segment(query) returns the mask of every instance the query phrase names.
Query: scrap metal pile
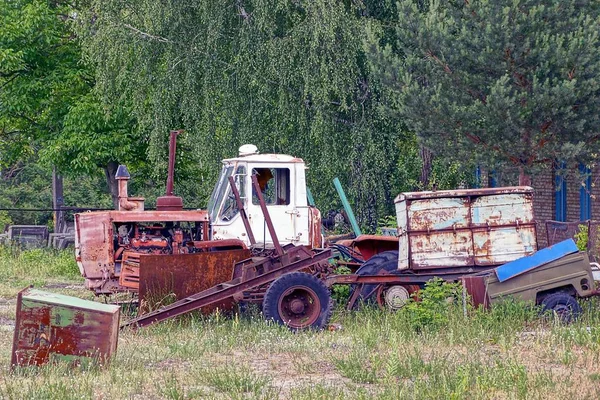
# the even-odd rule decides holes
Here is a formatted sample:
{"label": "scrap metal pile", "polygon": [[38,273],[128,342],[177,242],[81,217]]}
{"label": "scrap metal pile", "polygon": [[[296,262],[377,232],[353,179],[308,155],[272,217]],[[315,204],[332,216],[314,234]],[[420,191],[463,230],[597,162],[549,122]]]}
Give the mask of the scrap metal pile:
{"label": "scrap metal pile", "polygon": [[[172,132],[167,194],[157,201],[157,210],[144,211],[144,199],[127,196],[128,171],[124,166],[119,168],[119,210],[76,214],[76,259],[88,289],[102,295],[125,291],[136,293],[139,300],[139,316],[122,323],[121,327],[142,327],[195,310],[210,314],[215,308],[228,310],[240,303],[256,303],[261,307],[265,318],[297,330],[309,328],[320,329],[328,325],[332,307],[330,288],[337,283],[354,285],[346,308],[351,309],[360,301],[373,301],[383,307],[400,308],[430,279],[437,277],[450,281],[462,280],[475,305],[487,306],[508,294],[567,315],[574,315],[578,312],[576,298],[598,294],[587,256],[570,243],[562,244],[538,252],[532,202],[533,190],[528,187],[516,187],[429,192],[402,193],[395,199],[398,228],[398,236],[360,235],[351,241],[327,245],[322,237],[320,211],[308,204],[304,162],[296,157],[274,154],[260,155],[254,145],[241,146],[239,157],[223,160],[223,168],[210,200],[208,210],[183,210],[183,200],[173,195],[174,152],[176,132]],[[93,348],[106,358],[116,350],[115,315],[118,322],[118,308],[96,310],[111,315],[110,323],[98,324],[89,304],[78,303],[76,311],[73,300],[66,298],[48,302],[43,312],[29,313],[22,306],[44,294],[29,291],[20,294],[12,365],[37,364],[48,361],[51,354],[93,356]],[[353,273],[349,275],[334,275],[337,265],[350,266]],[[86,345],[58,346],[74,340]],[[168,298],[175,299],[171,304],[160,306]],[[100,345],[106,339],[112,341],[108,347]]]}

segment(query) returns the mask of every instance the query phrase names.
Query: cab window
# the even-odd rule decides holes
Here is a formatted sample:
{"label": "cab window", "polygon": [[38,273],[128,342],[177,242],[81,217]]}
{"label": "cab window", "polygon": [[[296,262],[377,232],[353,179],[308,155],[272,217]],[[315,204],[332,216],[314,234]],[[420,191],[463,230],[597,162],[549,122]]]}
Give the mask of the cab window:
{"label": "cab window", "polygon": [[[220,214],[220,219],[224,221],[228,221],[235,217],[239,213],[239,209],[234,195],[229,184],[229,181],[227,181],[227,195],[225,198]],[[236,170],[234,176],[235,183],[238,190],[241,198],[244,199],[246,190],[245,189],[245,182],[246,170],[244,166],[239,166]]]}
{"label": "cab window", "polygon": [[[253,168],[252,175],[256,174],[259,186],[262,194],[265,200],[266,205],[290,205],[290,168]],[[259,205],[258,197],[253,186],[252,204]]]}

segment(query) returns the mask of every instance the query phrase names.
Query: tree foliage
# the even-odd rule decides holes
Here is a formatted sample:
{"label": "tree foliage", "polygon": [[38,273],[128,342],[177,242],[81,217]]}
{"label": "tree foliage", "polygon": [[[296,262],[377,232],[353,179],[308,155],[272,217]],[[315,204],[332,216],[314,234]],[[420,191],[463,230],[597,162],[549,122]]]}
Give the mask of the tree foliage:
{"label": "tree foliage", "polygon": [[395,92],[395,105],[408,127],[417,133],[424,143],[441,156],[457,160],[475,159],[480,165],[495,168],[504,165],[517,166],[523,179],[539,165],[555,159],[585,161],[598,146],[600,83],[597,78],[600,71],[599,8],[597,2],[589,1],[566,2],[557,0],[542,2],[531,0],[477,1],[433,1],[424,4],[410,0],[400,1],[394,41],[370,47],[373,58],[387,86]]}
{"label": "tree foliage", "polygon": [[68,18],[68,7],[57,5],[53,6],[44,1],[17,0],[2,2],[0,6],[0,93],[0,144],[2,151],[2,162],[4,166],[10,165],[25,155],[35,153],[40,148],[35,146],[38,138],[50,138],[62,130],[62,119],[75,99],[89,89],[85,75],[77,65],[79,61],[78,51],[70,37],[64,19]]}
{"label": "tree foliage", "polygon": [[136,134],[135,123],[125,108],[109,108],[102,104],[93,90],[95,82],[94,73],[82,58],[80,43],[74,29],[78,23],[78,8],[68,1],[14,0],[0,2],[0,148],[2,152],[0,167],[7,168],[25,162],[36,162],[38,157],[47,167],[56,166],[59,172],[73,176],[96,173],[120,162],[139,162],[145,159],[146,143]]}
{"label": "tree foliage", "polygon": [[356,206],[358,217],[368,225],[374,225],[378,213],[389,210],[392,203],[398,156],[397,141],[406,134],[397,120],[389,117],[379,101],[380,88],[367,64],[363,47],[366,17],[371,11],[365,6],[358,7],[348,2],[316,1],[176,1],[137,0],[128,2],[97,0],[86,18],[89,22],[86,46],[97,67],[98,86],[108,102],[121,101],[133,104],[133,112],[142,129],[151,133],[150,153],[160,175],[165,172],[167,132],[173,128],[184,128],[188,131],[181,139],[185,156],[196,158],[195,179],[205,196],[209,194],[221,159],[234,156],[239,145],[254,142],[262,152],[281,152],[302,156],[309,165],[308,180],[321,208],[333,207],[336,196],[331,182],[336,175],[341,178]]}

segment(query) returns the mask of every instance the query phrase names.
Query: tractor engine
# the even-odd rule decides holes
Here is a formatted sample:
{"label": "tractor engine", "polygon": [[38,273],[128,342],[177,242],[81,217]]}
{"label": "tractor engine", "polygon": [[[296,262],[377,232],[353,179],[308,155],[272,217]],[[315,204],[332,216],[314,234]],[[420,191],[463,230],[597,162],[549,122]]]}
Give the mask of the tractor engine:
{"label": "tractor engine", "polygon": [[134,222],[120,225],[116,230],[114,247],[116,251],[114,256],[116,273],[120,274],[119,285],[131,289],[137,289],[139,281],[139,259],[141,254],[179,254],[192,253],[198,251],[194,246],[194,240],[200,240],[200,230],[196,228],[196,235],[193,229],[185,229],[171,222],[144,224]]}
{"label": "tractor engine", "polygon": [[[187,248],[183,247],[184,239],[184,234],[182,229],[178,227],[173,227],[169,228],[161,225],[151,225],[147,226],[136,224],[131,225],[121,225],[117,231],[117,246],[136,252],[150,254],[169,254],[186,252]],[[193,240],[188,233],[187,241]]]}

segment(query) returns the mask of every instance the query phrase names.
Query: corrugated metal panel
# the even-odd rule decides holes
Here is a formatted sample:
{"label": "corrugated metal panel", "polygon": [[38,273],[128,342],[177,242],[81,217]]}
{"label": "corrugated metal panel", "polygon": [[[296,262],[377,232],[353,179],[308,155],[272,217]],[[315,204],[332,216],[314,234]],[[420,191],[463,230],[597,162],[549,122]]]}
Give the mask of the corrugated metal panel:
{"label": "corrugated metal panel", "polygon": [[76,237],[78,238],[76,246],[76,256],[78,265],[85,278],[102,278],[109,272],[114,272],[114,258],[113,247],[111,240],[113,236],[112,231],[112,224],[108,217],[110,213],[82,213],[76,215]]}
{"label": "corrugated metal panel", "polygon": [[434,198],[432,199],[426,199],[410,202],[408,212],[409,230],[414,231],[430,231],[451,228],[459,229],[468,227],[470,222],[469,215],[468,198]]}
{"label": "corrugated metal panel", "polygon": [[408,226],[407,217],[407,201],[402,201],[395,204],[398,226],[399,227],[398,234],[399,249],[398,268],[400,270],[402,270],[410,268],[409,255],[410,255],[409,248],[409,238],[405,228]]}
{"label": "corrugated metal panel", "polygon": [[424,269],[454,267],[493,266],[505,263],[532,253],[537,249],[533,214],[532,189],[527,187],[508,187],[510,188],[480,189],[435,192],[403,193],[396,198],[396,209],[399,226],[399,269]]}
{"label": "corrugated metal panel", "polygon": [[473,247],[472,243],[471,232],[467,230],[463,230],[455,232],[438,232],[429,234],[416,234],[410,236],[411,267],[414,269],[429,268],[469,266],[473,264]]}
{"label": "corrugated metal panel", "polygon": [[18,294],[17,302],[16,323],[13,344],[11,364],[15,366],[40,365],[55,360],[66,360],[78,363],[87,361],[91,358],[105,361],[116,351],[119,327],[119,307],[41,291],[29,288],[22,291]]}
{"label": "corrugated metal panel", "polygon": [[478,189],[467,189],[451,190],[431,191],[409,192],[402,193],[397,196],[395,200],[396,203],[407,200],[422,199],[442,198],[476,196],[485,196],[501,194],[520,194],[533,193],[533,189],[528,186],[516,186],[514,187],[482,188]]}

